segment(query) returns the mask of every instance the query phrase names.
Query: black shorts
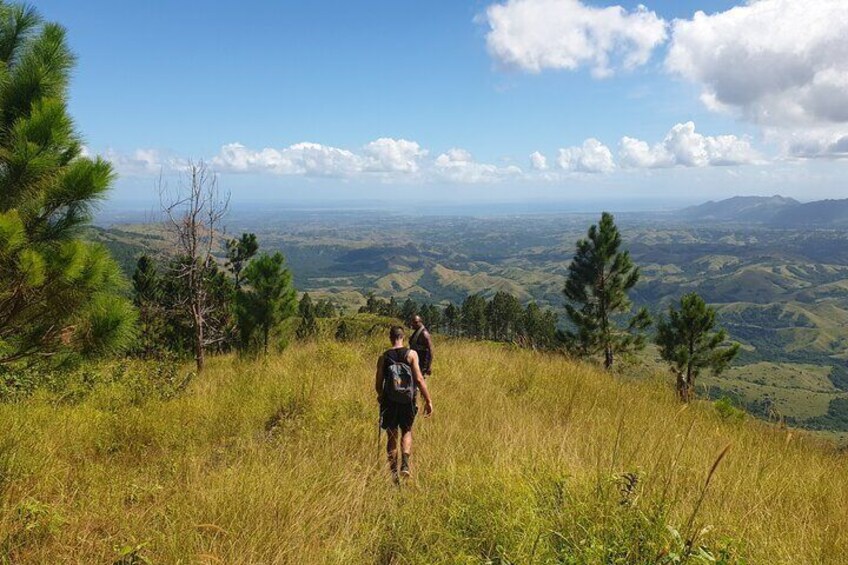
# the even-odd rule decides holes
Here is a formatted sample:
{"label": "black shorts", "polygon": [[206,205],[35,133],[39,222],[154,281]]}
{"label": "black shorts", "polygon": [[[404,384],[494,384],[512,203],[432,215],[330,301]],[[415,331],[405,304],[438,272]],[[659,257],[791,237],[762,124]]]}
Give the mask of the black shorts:
{"label": "black shorts", "polygon": [[380,406],[381,414],[381,428],[384,430],[392,430],[400,428],[402,432],[407,432],[412,428],[417,410],[417,406],[415,403],[409,404],[404,404],[387,401]]}

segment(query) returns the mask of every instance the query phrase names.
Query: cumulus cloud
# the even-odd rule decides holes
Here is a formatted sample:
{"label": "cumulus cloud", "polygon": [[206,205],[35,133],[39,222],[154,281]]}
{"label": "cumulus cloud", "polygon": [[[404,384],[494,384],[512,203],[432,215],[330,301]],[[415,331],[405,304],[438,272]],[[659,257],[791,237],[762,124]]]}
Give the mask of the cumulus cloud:
{"label": "cumulus cloud", "polygon": [[848,2],[840,0],[758,0],[710,15],[698,11],[691,20],[677,20],[673,23],[672,38],[665,64],[670,71],[700,85],[702,89],[702,99],[710,109],[733,112],[773,133],[840,124],[848,134]]}
{"label": "cumulus cloud", "polygon": [[212,160],[213,166],[222,171],[237,172],[269,172],[282,175],[292,175],[342,177],[349,176],[362,170],[363,166],[362,158],[351,151],[321,144],[308,142],[302,142],[281,149],[267,148],[260,150],[252,150],[239,143],[233,143],[223,146],[220,152]]}
{"label": "cumulus cloud", "polygon": [[539,171],[544,171],[548,169],[547,159],[545,155],[537,151],[530,155],[530,165],[532,170]]}
{"label": "cumulus cloud", "polygon": [[619,148],[619,163],[626,168],[664,168],[677,166],[686,167],[697,167],[739,165],[757,162],[761,159],[748,140],[734,135],[706,136],[696,132],[694,123],[690,121],[673,127],[661,142],[650,146],[647,142],[629,137],[622,137]]}
{"label": "cumulus cloud", "polygon": [[391,172],[414,173],[418,171],[420,166],[420,161],[429,153],[416,142],[403,139],[381,138],[367,144],[364,149],[364,153],[366,160],[366,169],[370,171],[383,172]]}
{"label": "cumulus cloud", "polygon": [[259,150],[252,150],[239,143],[226,144],[211,161],[214,167],[223,172],[266,173],[281,175],[292,175],[357,179],[378,177],[385,180],[414,179],[425,182],[435,180],[462,183],[479,183],[492,182],[521,174],[521,169],[514,166],[500,166],[476,161],[467,150],[455,148],[439,155],[434,159],[427,159],[429,152],[416,142],[403,139],[381,138],[367,144],[359,152],[313,143],[299,143],[280,149],[267,148]]}
{"label": "cumulus cloud", "polygon": [[546,69],[573,70],[587,66],[596,77],[610,76],[617,68],[631,69],[647,63],[654,49],[667,39],[667,22],[642,6],[630,12],[619,6],[600,8],[589,6],[578,0],[507,0],[488,6],[485,19],[490,29],[486,37],[487,47],[492,57],[505,66],[536,73]]}
{"label": "cumulus cloud", "polygon": [[560,169],[570,172],[591,173],[607,173],[615,170],[615,164],[612,153],[609,148],[596,139],[590,137],[579,147],[572,147],[560,149],[558,153],[557,164]]}
{"label": "cumulus cloud", "polygon": [[[165,172],[179,171],[185,168],[186,164],[185,160],[157,149],[144,148],[136,150],[128,154],[109,148],[104,151],[103,157],[112,163],[114,169],[120,176],[149,176]],[[89,148],[84,148],[83,156],[92,156]]]}
{"label": "cumulus cloud", "polygon": [[437,178],[458,183],[487,183],[500,181],[506,178],[517,178],[523,173],[519,167],[512,165],[502,167],[492,164],[477,162],[468,151],[460,148],[454,148],[437,156],[433,164],[433,170]]}

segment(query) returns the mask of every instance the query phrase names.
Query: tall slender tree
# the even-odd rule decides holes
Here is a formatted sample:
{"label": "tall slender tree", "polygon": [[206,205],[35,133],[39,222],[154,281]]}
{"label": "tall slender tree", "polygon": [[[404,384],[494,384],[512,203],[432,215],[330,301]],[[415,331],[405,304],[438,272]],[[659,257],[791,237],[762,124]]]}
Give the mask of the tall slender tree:
{"label": "tall slender tree", "polygon": [[219,192],[218,177],[204,162],[189,163],[186,173],[180,178],[176,191],[170,191],[167,184],[160,177],[159,188],[161,206],[166,218],[166,228],[170,231],[174,245],[170,276],[183,282],[186,293],[181,305],[190,319],[193,333],[193,346],[197,371],[203,371],[206,349],[228,338],[223,325],[216,322],[227,319],[225,313],[220,311],[220,301],[216,300],[215,291],[219,285],[210,284],[219,274],[214,253],[218,246],[221,224],[227,212],[230,195]]}
{"label": "tall slender tree", "polygon": [[163,304],[165,296],[165,285],[153,259],[146,255],[142,255],[138,260],[132,279],[134,303],[139,313],[139,338],[134,349],[138,353],[144,356],[155,355],[168,347],[166,336],[168,322]]}
{"label": "tall slender tree", "polygon": [[557,340],[557,314],[550,310],[542,310],[535,301],[527,305],[522,315],[519,332],[521,341],[525,346],[535,349],[551,349],[555,347]]}
{"label": "tall slender tree", "polygon": [[676,376],[676,387],[681,400],[687,402],[694,398],[696,378],[707,368],[717,375],[726,370],[741,348],[738,343],[728,343],[728,333],[716,325],[716,309],[709,306],[697,293],[690,293],[682,296],[678,309],[669,305],[668,317],[658,320],[656,342],[659,347],[661,356],[672,368]]}
{"label": "tall slender tree", "polygon": [[298,305],[298,312],[301,320],[296,331],[296,337],[299,339],[309,339],[317,335],[318,331],[318,327],[316,319],[316,308],[314,303],[308,293],[304,293]]}
{"label": "tall slender tree", "polygon": [[459,334],[461,323],[461,310],[451,302],[445,306],[443,314],[444,324],[449,335],[455,336]]}
{"label": "tall slender tree", "polygon": [[513,341],[520,323],[522,312],[522,308],[520,303],[516,297],[504,291],[497,291],[487,305],[486,317],[488,321],[488,326],[491,339],[498,341]]}
{"label": "tall slender tree", "polygon": [[130,302],[122,296],[127,284],[118,267],[103,247],[83,241],[80,230],[89,224],[94,206],[108,193],[115,175],[108,161],[84,156],[81,140],[67,111],[67,89],[75,58],[67,47],[64,29],[56,23],[45,23],[35,9],[25,5],[0,2],[0,368],[21,361],[46,361],[63,359],[74,353],[94,354],[119,350],[129,345],[134,336],[135,312]]}
{"label": "tall slender tree", "polygon": [[564,293],[567,300],[566,311],[573,328],[565,334],[571,349],[583,355],[603,354],[605,368],[609,369],[613,366],[616,354],[644,347],[645,339],[643,332],[651,323],[647,310],[642,308],[622,326],[620,319],[630,313],[632,306],[627,294],[639,280],[639,269],[633,264],[628,251],[621,250],[622,238],[611,214],[604,212],[598,225],[591,225],[586,238],[578,241],[575,255],[569,267]]}
{"label": "tall slender tree", "polygon": [[421,309],[419,305],[413,300],[411,298],[407,298],[403,303],[401,307],[401,318],[405,323],[412,319],[412,317],[416,315],[421,314]]}
{"label": "tall slender tree", "polygon": [[250,343],[255,335],[261,345],[263,350],[267,355],[270,336],[283,320],[293,315],[297,306],[296,295],[290,272],[285,268],[283,255],[278,252],[272,255],[261,255],[252,260],[244,269],[244,277],[245,287],[237,295],[237,315],[243,343]]}
{"label": "tall slender tree", "polygon": [[241,237],[228,240],[226,245],[227,265],[233,275],[236,290],[240,289],[242,280],[242,272],[246,264],[255,256],[258,251],[259,247],[256,234],[252,233],[243,233]]}
{"label": "tall slender tree", "polygon": [[488,325],[487,314],[487,300],[481,295],[475,294],[466,297],[461,306],[461,328],[464,336],[479,339],[486,338]]}
{"label": "tall slender tree", "polygon": [[315,318],[333,318],[337,316],[337,309],[334,303],[328,298],[319,299],[315,304]]}
{"label": "tall slender tree", "polygon": [[443,319],[442,312],[437,306],[427,303],[420,307],[421,308],[420,312],[425,324],[430,331],[442,331],[444,321]]}

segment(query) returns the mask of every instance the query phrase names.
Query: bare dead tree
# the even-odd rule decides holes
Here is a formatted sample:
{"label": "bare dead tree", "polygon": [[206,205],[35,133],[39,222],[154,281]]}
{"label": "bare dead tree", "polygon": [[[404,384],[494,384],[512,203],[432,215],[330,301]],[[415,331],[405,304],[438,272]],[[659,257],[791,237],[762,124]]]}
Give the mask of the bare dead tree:
{"label": "bare dead tree", "polygon": [[188,314],[192,324],[195,360],[198,373],[203,370],[206,349],[221,339],[219,329],[214,327],[216,318],[215,303],[210,300],[208,278],[214,273],[215,261],[213,254],[222,223],[229,207],[229,193],[222,194],[219,189],[217,174],[202,160],[197,162],[190,161],[180,177],[175,191],[171,191],[161,175],[158,182],[161,209],[163,213],[166,227],[174,239],[176,261],[170,262],[174,271],[170,274],[184,281],[187,293],[176,306],[185,310]]}

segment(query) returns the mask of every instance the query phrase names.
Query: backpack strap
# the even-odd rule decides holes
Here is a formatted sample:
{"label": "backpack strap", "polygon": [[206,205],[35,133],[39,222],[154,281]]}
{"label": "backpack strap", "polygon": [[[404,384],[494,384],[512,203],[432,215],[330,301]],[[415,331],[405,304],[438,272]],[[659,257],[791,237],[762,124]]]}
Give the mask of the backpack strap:
{"label": "backpack strap", "polygon": [[421,327],[414,331],[410,339],[410,347],[416,350],[420,344],[420,340],[426,328],[422,325]]}
{"label": "backpack strap", "polygon": [[401,348],[397,349],[390,349],[385,352],[384,357],[391,361],[395,363],[408,363],[406,358],[410,350],[409,348]]}

